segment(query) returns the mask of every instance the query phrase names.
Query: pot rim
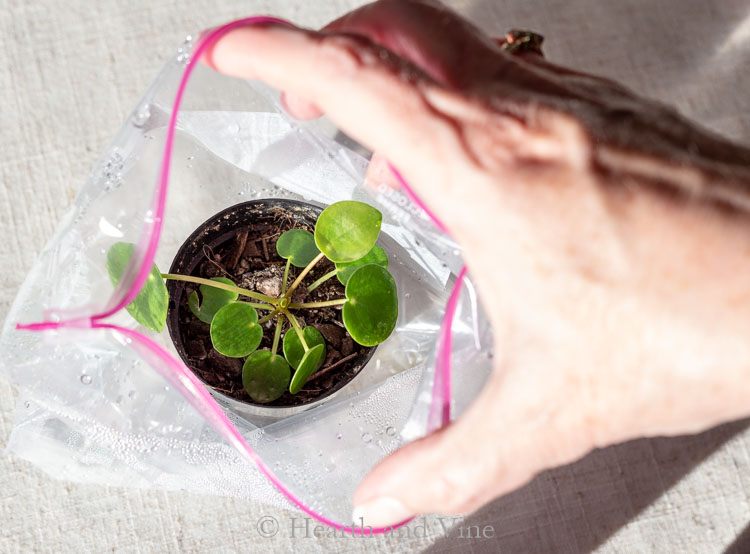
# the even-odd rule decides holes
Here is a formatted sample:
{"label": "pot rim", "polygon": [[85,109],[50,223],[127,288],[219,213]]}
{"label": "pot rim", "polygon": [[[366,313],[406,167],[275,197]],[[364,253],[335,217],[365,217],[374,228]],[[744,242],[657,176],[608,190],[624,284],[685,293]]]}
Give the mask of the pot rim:
{"label": "pot rim", "polygon": [[[270,406],[236,399],[222,393],[202,379],[199,373],[193,369],[184,355],[184,347],[179,332],[179,322],[177,321],[180,311],[178,300],[185,288],[185,284],[177,281],[168,281],[170,304],[167,320],[167,326],[170,339],[183,362],[191,370],[217,401],[225,407],[242,416],[255,416],[277,420],[301,413],[324,403],[337,396],[354,381],[366,369],[378,346],[371,347],[362,363],[361,369],[341,386],[307,403],[294,406]],[[284,198],[265,198],[251,200],[232,205],[211,216],[198,226],[193,231],[178,249],[170,266],[170,273],[184,272],[191,273],[199,262],[191,263],[198,255],[194,256],[187,267],[178,268],[178,262],[184,250],[190,248],[194,242],[205,241],[201,237],[209,227],[224,219],[230,213],[234,213],[247,207],[263,206],[266,210],[275,206],[280,206],[285,208],[300,207],[311,209],[319,215],[325,207],[316,203]],[[219,233],[215,239],[223,243],[236,227],[231,230]]]}

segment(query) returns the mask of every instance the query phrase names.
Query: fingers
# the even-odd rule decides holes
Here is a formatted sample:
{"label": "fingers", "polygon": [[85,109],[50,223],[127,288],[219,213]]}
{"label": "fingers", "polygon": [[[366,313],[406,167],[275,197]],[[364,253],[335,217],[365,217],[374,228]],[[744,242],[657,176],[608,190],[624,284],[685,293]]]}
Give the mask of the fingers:
{"label": "fingers", "polygon": [[401,185],[394,173],[390,167],[387,159],[377,153],[373,153],[372,157],[368,165],[365,180],[368,186],[378,189],[385,189],[397,191],[401,189]]}
{"label": "fingers", "polygon": [[494,42],[470,22],[438,2],[426,1],[381,0],[348,13],[324,27],[324,31],[355,33],[366,37],[419,67],[437,81],[450,86],[459,88],[471,83],[476,77],[487,73],[488,65],[496,62],[498,52]]}
{"label": "fingers", "polygon": [[445,159],[445,152],[456,151],[456,134],[450,122],[436,116],[424,98],[423,90],[437,85],[421,71],[365,38],[352,35],[324,35],[308,31],[277,26],[259,26],[255,25],[231,31],[216,43],[211,52],[211,62],[217,70],[236,77],[259,79],[294,96],[308,99],[325,112],[340,128],[372,150],[378,151],[408,174],[412,168],[419,170],[419,175],[411,172],[410,178],[434,179],[436,170],[430,170],[431,164],[415,163],[414,160]]}
{"label": "fingers", "polygon": [[299,96],[284,91],[281,95],[281,101],[284,108],[292,117],[301,120],[308,120],[315,119],[323,115],[323,111],[315,104]]}
{"label": "fingers", "polygon": [[[491,73],[491,64],[497,63],[498,53],[494,43],[472,24],[438,2],[391,0],[381,0],[348,13],[324,27],[322,32],[353,33],[366,37],[400,57],[412,63],[438,82],[457,88],[469,85],[482,75]],[[290,114],[302,120],[322,116],[322,110],[309,100],[284,93]]]}
{"label": "fingers", "polygon": [[461,514],[473,511],[497,497],[521,486],[542,470],[575,460],[590,450],[594,444],[588,417],[580,407],[580,399],[584,397],[580,383],[564,371],[541,371],[522,362],[522,366],[495,369],[489,381],[475,401],[460,418],[445,428],[405,446],[380,462],[365,478],[355,494],[354,524],[359,525],[388,526],[418,514],[432,513]]}

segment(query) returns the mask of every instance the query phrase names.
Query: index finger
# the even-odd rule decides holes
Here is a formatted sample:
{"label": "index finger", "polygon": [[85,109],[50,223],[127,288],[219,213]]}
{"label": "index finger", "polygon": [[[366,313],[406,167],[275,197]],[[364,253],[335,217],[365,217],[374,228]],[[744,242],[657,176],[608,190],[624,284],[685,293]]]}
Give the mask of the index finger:
{"label": "index finger", "polygon": [[456,136],[450,121],[438,115],[425,96],[425,89],[440,86],[416,67],[362,36],[343,34],[329,34],[273,25],[253,25],[230,31],[217,41],[210,54],[210,63],[219,71],[236,77],[261,80],[276,88],[307,99],[317,105],[345,132],[372,150],[380,152],[405,173],[407,179],[424,182],[435,178],[432,165],[413,161],[444,159],[451,148],[456,149]]}

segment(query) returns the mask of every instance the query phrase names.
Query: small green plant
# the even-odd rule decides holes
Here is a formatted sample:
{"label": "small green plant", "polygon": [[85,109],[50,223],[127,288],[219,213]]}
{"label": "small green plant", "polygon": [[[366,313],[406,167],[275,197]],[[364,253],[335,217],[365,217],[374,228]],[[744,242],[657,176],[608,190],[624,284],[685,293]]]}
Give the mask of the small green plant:
{"label": "small green plant", "polygon": [[[300,310],[330,306],[342,306],[342,321],[353,340],[364,346],[374,346],[388,338],[395,327],[398,314],[397,290],[394,280],[388,270],[388,257],[383,249],[375,244],[380,232],[382,213],[369,205],[354,201],[343,201],[331,205],[320,214],[313,233],[302,229],[292,229],[280,235],[276,244],[277,252],[286,262],[280,296],[276,298],[236,286],[230,279],[219,277],[211,279],[175,274],[161,274],[155,265],[140,295],[126,308],[136,321],[156,331],[163,330],[166,318],[168,295],[163,278],[199,284],[199,289],[188,297],[188,305],[192,313],[203,322],[210,324],[210,335],[213,347],[227,357],[245,358],[242,375],[243,385],[254,402],[267,403],[280,397],[287,389],[293,394],[298,393],[313,373],[321,367],[326,357],[326,345],[323,335],[313,326],[301,327],[294,313]],[[308,293],[335,276],[345,287],[345,296],[335,300],[296,303],[291,300],[313,267],[327,257],[336,268],[308,285]],[[113,285],[118,282],[134,250],[133,244],[117,243],[108,252],[107,266]],[[275,319],[275,329],[271,350],[257,350],[263,338],[262,324]],[[290,266],[302,269],[292,283],[288,283]],[[280,341],[284,318],[291,326]],[[278,353],[281,341],[283,354]],[[260,318],[257,311],[266,312]]]}

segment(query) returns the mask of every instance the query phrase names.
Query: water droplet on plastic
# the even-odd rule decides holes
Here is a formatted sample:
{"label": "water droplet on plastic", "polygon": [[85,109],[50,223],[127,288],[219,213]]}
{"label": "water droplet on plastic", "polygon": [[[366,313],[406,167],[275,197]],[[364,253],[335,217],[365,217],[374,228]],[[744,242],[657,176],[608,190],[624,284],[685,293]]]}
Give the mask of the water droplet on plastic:
{"label": "water droplet on plastic", "polygon": [[185,65],[190,61],[190,56],[189,52],[182,48],[178,48],[177,55],[175,59],[178,64]]}
{"label": "water droplet on plastic", "polygon": [[361,438],[365,443],[369,443],[372,441],[372,437],[371,434],[367,433],[363,433],[361,437]]}
{"label": "water droplet on plastic", "polygon": [[150,107],[148,103],[144,103],[136,109],[131,118],[133,125],[140,128],[144,126],[149,120],[151,115],[150,111]]}
{"label": "water droplet on plastic", "polygon": [[85,374],[80,377],[81,384],[87,385],[91,384],[92,380],[92,377],[89,375]]}
{"label": "water droplet on plastic", "polygon": [[342,434],[340,433],[339,432],[336,436],[336,438],[340,440],[342,438]]}
{"label": "water droplet on plastic", "polygon": [[238,196],[242,196],[244,195],[244,191],[239,191],[238,194]]}
{"label": "water droplet on plastic", "polygon": [[131,390],[128,394],[128,396],[130,399],[134,399],[136,395],[136,391],[135,390]]}
{"label": "water droplet on plastic", "polygon": [[29,401],[26,401],[24,404],[25,408],[30,408],[31,404]]}
{"label": "water droplet on plastic", "polygon": [[188,161],[192,161],[194,158],[194,156],[190,155],[192,156],[188,156],[187,159]]}
{"label": "water droplet on plastic", "polygon": [[396,432],[394,428],[392,426],[388,426],[385,430],[386,435],[390,436],[391,437],[395,436]]}

